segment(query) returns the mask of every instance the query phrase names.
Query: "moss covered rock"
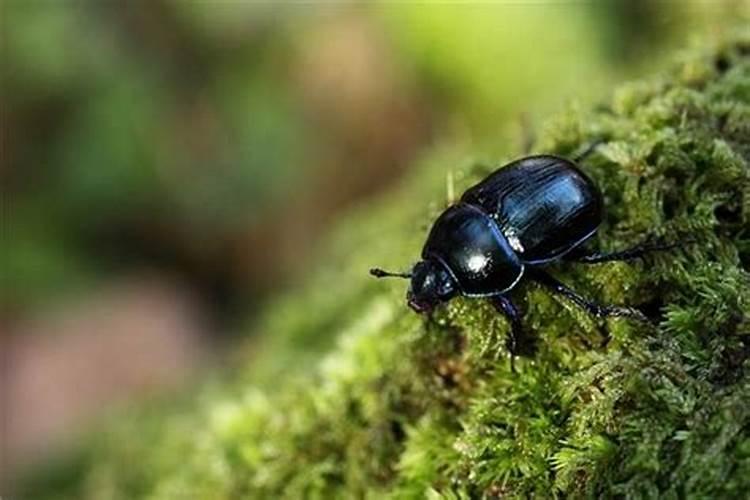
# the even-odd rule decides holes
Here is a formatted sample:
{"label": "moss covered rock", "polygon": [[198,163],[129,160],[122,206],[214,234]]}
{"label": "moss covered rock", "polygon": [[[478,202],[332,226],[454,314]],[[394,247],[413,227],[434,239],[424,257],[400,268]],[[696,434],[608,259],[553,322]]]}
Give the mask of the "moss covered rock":
{"label": "moss covered rock", "polygon": [[[745,30],[711,46],[683,53],[664,75],[620,87],[609,102],[590,112],[573,107],[548,122],[534,150],[568,156],[598,138],[607,140],[582,166],[604,189],[608,212],[597,242],[603,250],[628,247],[650,234],[669,240],[691,235],[695,243],[639,261],[588,266],[560,264],[551,271],[583,294],[603,302],[637,306],[653,321],[652,327],[625,319],[594,320],[571,304],[530,283],[513,292],[524,307],[524,323],[535,338],[537,354],[517,359],[512,373],[504,343],[508,323],[483,301],[457,299],[425,321],[403,305],[404,283],[370,280],[366,270],[374,264],[403,269],[417,257],[430,222],[446,206],[446,177],[459,193],[502,163],[465,159],[465,154],[444,148],[425,159],[393,194],[349,216],[336,234],[308,286],[271,306],[260,324],[264,342],[251,348],[247,366],[225,381],[202,387],[190,402],[124,419],[97,437],[61,479],[35,483],[34,493],[96,498],[307,498],[356,497],[436,498],[589,496],[668,497],[742,497],[750,488],[750,33]],[[602,346],[605,328],[613,338]]]}

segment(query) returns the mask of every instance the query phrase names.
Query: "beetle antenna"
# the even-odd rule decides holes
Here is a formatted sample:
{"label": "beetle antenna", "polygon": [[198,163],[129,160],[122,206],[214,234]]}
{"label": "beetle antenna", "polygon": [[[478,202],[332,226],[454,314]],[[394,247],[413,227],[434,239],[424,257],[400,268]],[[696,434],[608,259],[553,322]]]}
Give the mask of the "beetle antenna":
{"label": "beetle antenna", "polygon": [[379,268],[373,268],[369,271],[372,276],[378,278],[393,277],[409,279],[412,277],[411,273],[397,273],[389,272]]}

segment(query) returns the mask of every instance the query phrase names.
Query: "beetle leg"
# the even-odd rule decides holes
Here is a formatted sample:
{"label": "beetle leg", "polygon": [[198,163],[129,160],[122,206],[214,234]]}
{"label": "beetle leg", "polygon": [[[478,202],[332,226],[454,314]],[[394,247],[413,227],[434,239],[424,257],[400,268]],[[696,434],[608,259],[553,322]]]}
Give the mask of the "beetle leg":
{"label": "beetle leg", "polygon": [[511,355],[517,355],[518,343],[523,331],[520,312],[510,298],[501,295],[491,298],[491,302],[495,309],[506,317],[510,323],[511,328],[508,333],[506,344]]}
{"label": "beetle leg", "polygon": [[625,261],[639,258],[651,252],[669,250],[693,242],[689,240],[669,243],[658,243],[646,241],[624,250],[606,253],[598,252],[573,252],[563,257],[564,261],[577,262],[590,264],[615,261]]}
{"label": "beetle leg", "polygon": [[581,152],[574,156],[573,160],[575,163],[579,163],[587,158],[602,144],[607,141],[603,138],[598,138],[591,143],[587,145],[585,149]]}
{"label": "beetle leg", "polygon": [[518,308],[512,301],[510,297],[501,295],[499,296],[491,297],[490,301],[497,311],[504,315],[510,323],[510,328],[507,335],[506,344],[508,350],[511,356],[511,368],[515,373],[514,362],[515,355],[529,353],[533,348],[526,335],[521,320],[521,314]]}
{"label": "beetle leg", "polygon": [[601,305],[583,297],[544,271],[537,269],[529,270],[528,276],[535,281],[545,286],[554,292],[565,297],[597,318],[616,317],[628,317],[642,321],[648,322],[647,318],[639,311],[633,308],[616,306]]}

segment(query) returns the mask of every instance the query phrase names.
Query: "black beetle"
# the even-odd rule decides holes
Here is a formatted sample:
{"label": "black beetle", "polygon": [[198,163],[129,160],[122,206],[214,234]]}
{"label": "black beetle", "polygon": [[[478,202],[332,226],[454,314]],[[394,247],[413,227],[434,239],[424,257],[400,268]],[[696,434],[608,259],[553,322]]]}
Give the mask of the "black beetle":
{"label": "black beetle", "polygon": [[[406,301],[417,313],[430,313],[435,306],[458,295],[487,298],[511,323],[507,346],[511,353],[516,355],[522,335],[520,313],[508,294],[525,276],[564,296],[597,317],[626,316],[645,319],[640,312],[631,308],[599,305],[581,296],[541,269],[547,264],[560,260],[587,263],[595,263],[638,258],[647,252],[672,248],[674,244],[642,243],[624,251],[601,253],[584,250],[583,244],[595,234],[603,218],[603,198],[595,183],[579,169],[574,161],[551,155],[539,155],[521,158],[501,168],[465,192],[458,203],[447,208],[434,223],[422,251],[422,260],[415,265],[411,273],[391,273],[376,268],[369,271],[376,277],[398,277],[412,279]],[[592,148],[578,158],[577,162],[591,152]]]}

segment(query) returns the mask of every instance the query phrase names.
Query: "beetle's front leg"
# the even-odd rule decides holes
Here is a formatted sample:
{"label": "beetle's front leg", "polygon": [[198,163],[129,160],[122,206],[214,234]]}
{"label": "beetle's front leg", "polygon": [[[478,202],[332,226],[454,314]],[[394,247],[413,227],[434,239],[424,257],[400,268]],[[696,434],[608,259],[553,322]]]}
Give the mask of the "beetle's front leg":
{"label": "beetle's front leg", "polygon": [[506,346],[512,355],[516,355],[518,349],[519,341],[523,334],[523,329],[521,321],[521,313],[509,297],[500,295],[491,298],[490,301],[497,311],[503,314],[510,323],[510,327],[506,341]]}
{"label": "beetle's front leg", "polygon": [[521,354],[525,354],[532,350],[531,342],[528,339],[522,324],[520,311],[508,296],[501,295],[489,298],[491,303],[497,311],[504,315],[511,325],[507,335],[506,341],[506,345],[511,357],[511,367],[514,371],[514,356]]}

